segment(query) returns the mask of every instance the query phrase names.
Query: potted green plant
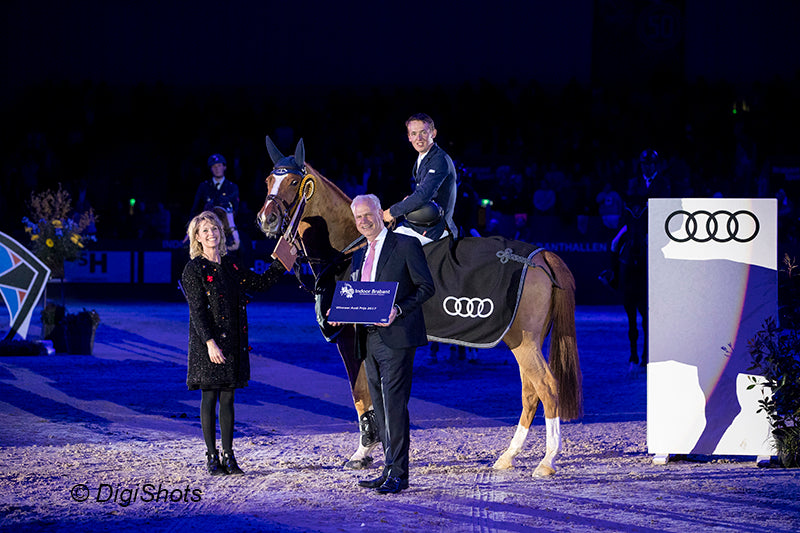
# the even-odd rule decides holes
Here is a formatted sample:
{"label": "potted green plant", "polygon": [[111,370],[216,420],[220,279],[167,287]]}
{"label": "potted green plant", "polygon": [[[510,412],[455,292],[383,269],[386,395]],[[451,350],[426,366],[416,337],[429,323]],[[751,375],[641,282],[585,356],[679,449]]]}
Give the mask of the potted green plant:
{"label": "potted green plant", "polygon": [[[793,320],[786,320],[788,326],[780,328],[773,317],[765,321],[763,327],[749,343],[749,349],[752,359],[750,370],[756,371],[764,379],[750,378],[752,382],[747,389],[761,385],[762,393],[758,412],[765,412],[770,423],[779,459],[784,467],[800,467],[800,332],[796,327],[797,322]],[[792,281],[796,273],[796,264],[787,256],[783,259],[786,268],[783,272]],[[798,302],[794,301],[794,309]],[[792,286],[791,283],[782,286]]]}

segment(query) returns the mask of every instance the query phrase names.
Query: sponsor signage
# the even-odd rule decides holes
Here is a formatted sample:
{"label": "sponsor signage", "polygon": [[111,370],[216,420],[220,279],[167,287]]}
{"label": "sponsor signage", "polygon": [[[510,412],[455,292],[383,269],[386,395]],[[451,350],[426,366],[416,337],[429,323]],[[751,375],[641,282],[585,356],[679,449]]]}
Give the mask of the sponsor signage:
{"label": "sponsor signage", "polygon": [[171,283],[172,252],[166,251],[96,251],[85,251],[77,261],[65,263],[65,278],[66,282],[93,283]]}
{"label": "sponsor signage", "polygon": [[757,413],[761,387],[748,390],[751,359],[747,346],[767,317],[777,317],[777,207],[775,199],[653,199],[649,200],[648,266],[649,276],[649,363],[647,371],[647,451],[663,459],[669,454],[742,455],[767,456],[774,454],[770,428],[765,413]]}

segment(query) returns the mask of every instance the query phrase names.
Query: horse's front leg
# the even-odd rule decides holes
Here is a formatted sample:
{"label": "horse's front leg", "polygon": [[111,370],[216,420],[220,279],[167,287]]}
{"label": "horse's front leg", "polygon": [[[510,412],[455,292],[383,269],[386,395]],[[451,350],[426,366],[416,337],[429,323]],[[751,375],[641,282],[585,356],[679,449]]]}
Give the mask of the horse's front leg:
{"label": "horse's front leg", "polygon": [[368,468],[374,460],[370,454],[380,441],[379,435],[368,387],[364,363],[357,360],[355,352],[355,328],[349,326],[344,328],[336,339],[336,343],[348,375],[353,400],[358,416],[360,434],[359,445],[357,449],[345,463],[345,468],[356,469]]}

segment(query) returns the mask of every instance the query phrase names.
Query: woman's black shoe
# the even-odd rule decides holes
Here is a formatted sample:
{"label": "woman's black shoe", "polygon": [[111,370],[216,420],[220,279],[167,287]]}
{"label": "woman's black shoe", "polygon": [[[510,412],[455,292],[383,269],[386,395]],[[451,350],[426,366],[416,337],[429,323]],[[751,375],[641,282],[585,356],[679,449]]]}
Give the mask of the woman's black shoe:
{"label": "woman's black shoe", "polygon": [[220,463],[218,450],[216,450],[212,452],[206,452],[207,460],[207,469],[209,474],[213,476],[223,475],[227,474]]}
{"label": "woman's black shoe", "polygon": [[239,467],[232,451],[223,451],[222,460],[222,466],[227,473],[231,475],[240,475],[245,473]]}

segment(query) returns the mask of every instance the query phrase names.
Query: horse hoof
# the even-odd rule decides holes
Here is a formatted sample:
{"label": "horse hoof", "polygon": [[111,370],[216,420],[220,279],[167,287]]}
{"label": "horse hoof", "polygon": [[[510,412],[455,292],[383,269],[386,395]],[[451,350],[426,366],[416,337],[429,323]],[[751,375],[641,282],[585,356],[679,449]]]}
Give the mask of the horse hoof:
{"label": "horse hoof", "polygon": [[504,470],[513,468],[513,462],[501,456],[493,465],[492,469],[499,470]]}
{"label": "horse hoof", "polygon": [[344,463],[344,467],[348,469],[357,470],[365,469],[369,467],[373,461],[372,457],[368,456],[360,460],[349,460]]}
{"label": "horse hoof", "polygon": [[539,464],[535,470],[533,476],[537,478],[547,478],[552,477],[555,473],[555,469],[549,466]]}

